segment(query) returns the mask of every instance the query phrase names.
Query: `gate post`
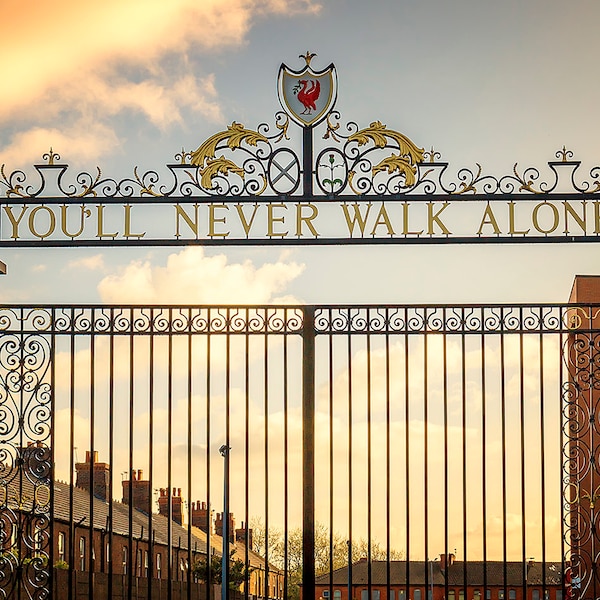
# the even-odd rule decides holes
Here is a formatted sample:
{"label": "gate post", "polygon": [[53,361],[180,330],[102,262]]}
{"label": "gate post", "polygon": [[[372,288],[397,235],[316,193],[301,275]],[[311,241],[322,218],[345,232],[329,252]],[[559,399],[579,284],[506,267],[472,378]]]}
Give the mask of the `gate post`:
{"label": "gate post", "polygon": [[303,428],[302,432],[303,446],[302,466],[303,470],[303,543],[302,596],[303,600],[314,600],[315,594],[315,567],[314,563],[315,549],[315,528],[314,524],[315,504],[315,496],[314,492],[315,484],[314,461],[315,453],[315,308],[312,306],[303,308],[303,327],[302,336],[303,340],[302,359],[302,412]]}
{"label": "gate post", "polygon": [[597,525],[597,505],[600,498],[600,465],[598,459],[598,451],[600,440],[598,428],[598,405],[600,398],[600,375],[598,368],[600,361],[600,301],[600,276],[576,276],[569,301],[574,307],[568,310],[567,322],[570,333],[563,357],[566,363],[568,380],[563,393],[565,417],[564,430],[566,434],[565,449],[565,475],[568,479],[564,490],[567,513],[565,517],[567,530],[565,542],[569,551],[565,558],[569,562],[565,582],[568,600],[595,600],[600,592],[600,573],[598,569],[598,558],[600,550],[600,532]]}

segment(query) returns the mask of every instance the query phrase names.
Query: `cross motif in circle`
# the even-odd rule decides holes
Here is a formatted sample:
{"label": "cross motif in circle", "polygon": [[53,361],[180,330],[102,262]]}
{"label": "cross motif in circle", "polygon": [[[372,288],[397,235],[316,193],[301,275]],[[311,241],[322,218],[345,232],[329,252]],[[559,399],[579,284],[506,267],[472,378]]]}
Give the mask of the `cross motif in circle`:
{"label": "cross motif in circle", "polygon": [[295,161],[293,159],[286,167],[282,167],[276,160],[273,160],[272,163],[274,165],[279,169],[279,173],[276,177],[272,179],[272,184],[275,184],[284,176],[288,178],[291,183],[296,183],[296,181],[289,173],[290,168],[295,165]]}

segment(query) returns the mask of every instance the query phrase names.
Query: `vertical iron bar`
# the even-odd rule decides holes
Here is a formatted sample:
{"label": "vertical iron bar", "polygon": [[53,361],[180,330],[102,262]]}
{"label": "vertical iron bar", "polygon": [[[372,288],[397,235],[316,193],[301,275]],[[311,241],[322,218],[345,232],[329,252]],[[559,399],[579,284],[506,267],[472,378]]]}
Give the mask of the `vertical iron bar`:
{"label": "vertical iron bar", "polygon": [[372,522],[371,518],[372,506],[372,448],[371,425],[371,412],[372,408],[371,387],[371,336],[368,331],[370,320],[370,309],[366,309],[366,313],[367,333],[366,337],[367,369],[367,408],[366,406],[367,414],[367,578],[368,598],[372,599],[372,554],[371,550],[372,532]]}
{"label": "vertical iron bar", "polygon": [[133,329],[134,318],[133,309],[129,309],[129,320],[131,329],[129,336],[129,444],[128,477],[130,481],[128,499],[128,545],[129,561],[128,578],[128,589],[127,594],[128,600],[132,600],[133,596],[133,583],[135,564],[133,559],[137,557],[137,553],[134,554],[133,521],[133,465],[134,443],[134,340]]}
{"label": "vertical iron bar", "polygon": [[54,592],[54,572],[55,556],[54,549],[57,536],[55,526],[55,487],[54,483],[56,474],[55,470],[56,418],[55,420],[56,410],[56,336],[54,327],[56,320],[56,316],[55,307],[50,310],[51,318],[50,361],[51,372],[50,373],[51,380],[50,385],[51,392],[50,403],[50,466],[49,477],[50,499],[49,558],[47,567],[48,571],[49,596],[51,599]]}
{"label": "vertical iron bar", "polygon": [[[288,454],[289,450],[288,425],[288,404],[289,400],[288,363],[288,336],[284,335],[283,343],[284,379],[284,474],[284,569],[284,598],[287,598],[287,581],[288,559],[288,541],[287,539],[289,523],[289,503],[288,499],[289,485],[289,473]],[[288,319],[288,308],[284,309],[285,322],[287,325]]]}
{"label": "vertical iron bar", "polygon": [[269,438],[268,434],[269,428],[269,355],[269,343],[268,327],[269,327],[268,309],[264,308],[264,319],[265,325],[263,366],[264,404],[264,429],[265,433],[264,444],[265,486],[264,493],[265,519],[265,565],[264,598],[269,598],[268,588],[269,586],[269,489]]}
{"label": "vertical iron bar", "polygon": [[74,321],[75,317],[74,308],[70,308],[70,316],[71,330],[70,335],[70,388],[69,392],[70,414],[70,434],[69,485],[69,566],[68,589],[68,600],[73,600],[75,561],[75,534],[74,511],[74,469],[75,433],[74,431],[75,409],[75,325]]}
{"label": "vertical iron bar", "polygon": [[525,598],[527,593],[527,562],[526,539],[526,493],[525,462],[525,405],[524,382],[524,335],[522,330],[523,324],[523,311],[521,307],[519,311],[519,319],[521,330],[519,334],[519,381],[520,425],[521,483],[521,533],[522,555],[522,581],[521,581],[523,597]]}
{"label": "vertical iron bar", "polygon": [[[546,493],[545,460],[545,396],[544,373],[544,352],[543,333],[540,331],[539,338],[539,344],[540,362],[539,366],[540,380],[540,456],[541,462],[540,466],[541,486],[541,533],[542,555],[542,592],[544,600],[546,600],[547,583],[546,578]],[[543,327],[543,318],[540,318],[540,329]]]}
{"label": "vertical iron bar", "polygon": [[148,477],[149,481],[148,487],[149,493],[147,510],[148,515],[148,600],[152,600],[152,584],[154,572],[154,534],[152,512],[153,475],[154,465],[154,428],[153,424],[154,406],[154,309],[150,308],[150,315],[149,357],[149,428],[148,432],[149,440],[149,473]]}
{"label": "vertical iron bar", "polygon": [[[423,380],[424,442],[424,505],[423,509],[424,513],[424,557],[426,561],[429,556],[429,525],[428,521],[429,511],[429,470],[428,453],[429,447],[428,436],[429,432],[428,389],[428,341],[427,328],[428,324],[427,317],[427,308],[425,308],[423,317],[424,329]],[[429,583],[429,574],[428,569],[425,569],[424,585],[427,591]],[[447,556],[447,547],[445,550]]]}
{"label": "vertical iron bar", "polygon": [[220,447],[220,453],[224,459],[223,482],[224,480],[223,497],[222,544],[222,554],[221,571],[222,575],[221,588],[221,600],[228,600],[229,594],[229,536],[230,532],[229,519],[230,506],[229,497],[229,492],[230,448],[226,443]]}
{"label": "vertical iron bar", "polygon": [[315,475],[314,463],[315,453],[315,312],[314,306],[305,306],[303,310],[302,349],[302,406],[303,428],[302,434],[303,444],[303,544],[302,554],[303,560],[302,581],[303,597],[308,600],[315,597],[315,567],[314,562],[315,540],[315,525],[314,521],[315,505],[315,497],[314,493]]}
{"label": "vertical iron bar", "polygon": [[188,556],[187,583],[187,599],[192,600],[192,573],[193,565],[192,544],[192,442],[192,339],[191,328],[192,322],[192,317],[191,308],[188,309],[187,358],[187,399],[188,403],[187,412],[188,423],[187,436],[187,449],[188,471],[187,475],[188,497],[188,511],[187,552]]}
{"label": "vertical iron bar", "polygon": [[[254,549],[250,547],[249,526],[249,477],[250,443],[250,424],[249,420],[250,406],[250,369],[249,324],[250,320],[249,309],[246,307],[245,316],[245,325],[246,329],[244,343],[245,356],[244,359],[244,379],[245,401],[245,420],[244,443],[244,510],[246,526],[245,551],[245,564],[249,566],[249,560],[250,550]],[[245,600],[249,599],[249,585],[250,581],[248,572],[245,587]],[[287,535],[287,521],[285,527],[285,535]],[[287,563],[286,563],[285,577],[287,578]],[[285,546],[285,551],[287,551],[287,540]]]}
{"label": "vertical iron bar", "polygon": [[468,576],[467,569],[469,553],[468,552],[468,538],[467,534],[468,530],[467,503],[467,397],[467,382],[466,347],[465,324],[465,310],[464,307],[461,311],[461,393],[462,431],[462,466],[463,470],[462,489],[462,509],[463,513],[462,517],[463,527],[463,578],[465,589],[468,581]]}
{"label": "vertical iron bar", "polygon": [[[328,336],[328,375],[329,429],[329,475],[330,479],[329,486],[329,554],[330,558],[329,571],[329,596],[333,599],[333,574],[334,568],[333,562],[334,543],[333,545],[334,529],[334,458],[333,421],[334,417],[333,396],[333,379],[334,375],[333,358],[333,337],[330,333]],[[328,322],[331,323],[332,312],[330,308]]]}
{"label": "vertical iron bar", "polygon": [[504,308],[501,308],[501,315],[500,352],[501,370],[501,388],[500,392],[501,396],[501,436],[502,458],[502,524],[503,528],[502,533],[503,561],[503,579],[504,599],[507,600],[507,483],[506,460],[506,388],[505,365],[505,340],[504,321],[505,315]]}
{"label": "vertical iron bar", "polygon": [[[410,378],[409,374],[410,372],[408,322],[408,309],[404,307],[404,321],[405,325],[404,346],[404,372],[405,388],[404,392],[405,396],[405,463],[406,481],[410,482],[410,431],[409,427],[410,411]],[[410,590],[410,487],[406,484],[406,505],[405,503],[406,517],[405,527],[406,533],[406,579],[405,598],[408,599]]]}
{"label": "vertical iron bar", "polygon": [[108,521],[108,539],[110,558],[108,569],[108,581],[107,592],[108,598],[112,598],[113,594],[113,575],[114,573],[113,558],[116,554],[113,547],[113,479],[114,457],[114,336],[113,332],[114,320],[114,309],[110,308],[110,322],[111,332],[109,336],[109,463],[110,467],[109,472],[109,492]]}
{"label": "vertical iron bar", "polygon": [[90,493],[89,516],[89,535],[88,539],[89,543],[89,561],[88,597],[93,600],[94,596],[94,572],[95,568],[94,561],[94,493],[95,447],[95,429],[94,425],[95,417],[95,387],[94,383],[95,373],[95,335],[94,331],[95,309],[91,308],[90,330],[90,424],[90,460],[89,489]]}
{"label": "vertical iron bar", "polygon": [[[449,536],[449,517],[448,513],[449,493],[448,451],[448,383],[447,360],[447,335],[445,329],[446,317],[446,309],[443,310],[444,320],[444,330],[442,336],[442,355],[443,373],[443,393],[442,397],[443,403],[444,445],[444,542],[447,565],[447,570],[451,561],[448,560]],[[465,583],[463,580],[463,589],[466,589]],[[431,570],[430,576],[433,578],[433,574]],[[425,558],[429,559],[428,553]]]}
{"label": "vertical iron bar", "polygon": [[310,200],[313,195],[313,141],[312,128],[306,125],[303,129],[303,195],[306,200]]}
{"label": "vertical iron bar", "polygon": [[173,320],[172,309],[168,308],[168,318],[169,332],[167,337],[168,343],[168,347],[167,402],[167,500],[168,504],[167,513],[167,569],[168,575],[167,596],[168,600],[172,600],[173,596],[173,556],[172,523],[173,515],[172,506],[173,502],[172,493],[172,447],[173,439],[172,432],[173,410],[173,343],[172,326]]}
{"label": "vertical iron bar", "polygon": [[[488,600],[487,595],[488,576],[487,559],[487,459],[486,402],[486,346],[485,323],[485,311],[482,307],[480,310],[480,327],[481,335],[480,339],[481,347],[481,396],[482,410],[481,414],[482,432],[482,547],[483,561],[484,565],[483,574],[483,581],[485,600]],[[446,580],[446,597],[448,593],[448,583]]]}
{"label": "vertical iron bar", "polygon": [[353,544],[352,492],[353,488],[353,463],[352,458],[353,436],[353,405],[352,382],[353,377],[352,362],[352,316],[351,311],[347,309],[348,315],[346,320],[348,324],[347,337],[347,359],[348,381],[348,480],[348,516],[349,560],[348,575],[350,586],[353,579],[353,568],[352,564]]}
{"label": "vertical iron bar", "polygon": [[391,445],[390,432],[391,420],[390,359],[390,343],[389,326],[390,316],[389,309],[386,307],[385,360],[385,425],[386,435],[385,439],[386,451],[386,523],[386,598],[390,599],[391,583],[391,536],[390,532],[391,522],[391,507],[390,503],[391,499]]}
{"label": "vertical iron bar", "polygon": [[206,485],[207,509],[206,520],[207,542],[207,554],[206,558],[207,562],[207,597],[210,597],[212,590],[212,553],[211,542],[212,520],[211,497],[211,437],[210,433],[211,415],[211,329],[211,309],[207,308],[207,331],[206,374]]}

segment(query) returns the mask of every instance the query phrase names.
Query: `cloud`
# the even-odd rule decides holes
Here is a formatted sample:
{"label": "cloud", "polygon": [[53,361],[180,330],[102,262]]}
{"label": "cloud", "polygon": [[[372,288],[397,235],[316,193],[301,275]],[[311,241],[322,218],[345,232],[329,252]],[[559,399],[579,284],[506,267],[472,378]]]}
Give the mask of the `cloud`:
{"label": "cloud", "polygon": [[96,254],[96,255],[84,257],[76,260],[69,261],[66,268],[69,269],[73,269],[98,270],[102,271],[105,269],[104,258],[102,254]]}
{"label": "cloud", "polygon": [[303,271],[304,266],[291,262],[268,263],[257,268],[249,260],[242,263],[228,263],[226,255],[206,256],[201,247],[191,247],[169,256],[165,266],[155,266],[149,261],[134,261],[115,274],[106,277],[98,284],[98,290],[103,302],[112,303],[156,304],[182,303],[191,304],[264,304],[275,302],[277,294],[285,289],[287,285]]}
{"label": "cloud", "polygon": [[[65,101],[67,110],[72,101],[73,89],[83,104],[100,100],[109,105],[118,106],[136,105],[160,120],[168,117],[165,107],[172,103],[166,88],[152,81],[116,85],[115,93],[110,100],[94,97],[98,90],[103,91],[101,81],[112,87],[111,78],[117,73],[139,67],[155,71],[161,58],[168,55],[185,53],[190,47],[214,50],[242,43],[255,18],[275,14],[316,13],[320,7],[310,0],[234,0],[224,3],[219,0],[174,0],[170,2],[159,0],[96,0],[82,3],[71,0],[58,0],[50,4],[43,3],[31,11],[21,3],[11,0],[3,6],[3,34],[0,38],[0,70],[6,83],[0,102],[0,121],[20,116],[24,106],[29,114],[35,107],[43,114],[47,106]],[[175,80],[173,94],[200,89],[191,76]],[[209,103],[206,107],[197,97],[191,104],[217,114],[217,109]],[[177,99],[185,103],[185,94]]]}

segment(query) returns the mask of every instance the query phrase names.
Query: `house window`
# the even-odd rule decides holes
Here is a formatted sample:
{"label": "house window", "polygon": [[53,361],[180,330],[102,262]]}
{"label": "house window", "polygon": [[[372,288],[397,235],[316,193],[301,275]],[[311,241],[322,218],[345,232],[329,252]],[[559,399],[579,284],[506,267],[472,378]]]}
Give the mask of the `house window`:
{"label": "house window", "polygon": [[329,590],[323,590],[322,597],[325,598],[329,598]]}
{"label": "house window", "polygon": [[556,600],[563,600],[563,598],[562,589],[561,591],[560,589],[556,591]]}
{"label": "house window", "polygon": [[106,565],[109,565],[110,561],[110,543],[108,540],[106,543],[105,551],[105,555]]}
{"label": "house window", "polygon": [[393,590],[390,590],[388,598],[390,600],[395,600],[395,590],[391,589]]}
{"label": "house window", "polygon": [[492,590],[488,589],[486,591],[486,600],[491,600],[491,591]]}
{"label": "house window", "polygon": [[464,589],[460,589],[462,590],[459,590],[459,600],[465,600],[465,598]]}
{"label": "house window", "polygon": [[532,600],[540,600],[540,594],[539,590],[535,589],[532,592]]}
{"label": "house window", "polygon": [[414,600],[421,600],[422,598],[422,596],[421,589],[415,589],[414,594]]}
{"label": "house window", "polygon": [[149,561],[149,557],[147,549],[145,552],[144,550],[144,577],[148,578]]}
{"label": "house window", "polygon": [[58,537],[57,544],[57,548],[58,560],[61,561],[65,562],[65,533],[63,532],[59,532]]}
{"label": "house window", "polygon": [[516,590],[512,589],[510,590],[509,591],[509,600],[516,600]]}
{"label": "house window", "polygon": [[79,543],[79,547],[80,569],[81,571],[85,571],[86,563],[86,538],[80,535]]}
{"label": "house window", "polygon": [[504,600],[505,596],[505,594],[504,590],[498,590],[498,599],[500,600]]}
{"label": "house window", "polygon": [[123,546],[122,551],[122,572],[123,574],[127,574],[128,553],[128,549],[127,546]]}
{"label": "house window", "polygon": [[481,600],[481,595],[480,590],[476,589],[473,593],[473,600]]}
{"label": "house window", "polygon": [[341,590],[337,589],[339,590],[334,590],[334,600],[341,600]]}
{"label": "house window", "polygon": [[156,555],[156,575],[159,580],[161,577],[161,555],[162,554],[158,553]]}
{"label": "house window", "polygon": [[549,590],[545,590],[544,593],[544,600],[549,600],[550,597]]}
{"label": "house window", "polygon": [[137,563],[136,568],[138,578],[139,577],[141,577],[142,571],[142,550],[138,548],[137,555]]}
{"label": "house window", "polygon": [[405,600],[405,595],[406,597],[405,590],[399,590],[398,593],[398,600]]}
{"label": "house window", "polygon": [[449,590],[448,593],[448,600],[455,600],[455,591],[453,590]]}

